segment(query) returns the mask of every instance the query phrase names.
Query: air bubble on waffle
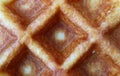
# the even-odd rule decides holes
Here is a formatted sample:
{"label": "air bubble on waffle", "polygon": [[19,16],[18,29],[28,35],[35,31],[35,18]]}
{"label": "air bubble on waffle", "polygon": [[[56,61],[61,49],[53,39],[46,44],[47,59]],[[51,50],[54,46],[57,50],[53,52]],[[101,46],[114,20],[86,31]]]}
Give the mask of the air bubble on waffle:
{"label": "air bubble on waffle", "polygon": [[33,74],[35,70],[33,65],[28,63],[24,65],[21,67],[21,72],[23,76],[28,76],[32,75],[32,72]]}
{"label": "air bubble on waffle", "polygon": [[32,70],[31,66],[27,65],[28,66],[25,66],[23,70],[25,72],[22,72],[26,75],[31,75],[29,74],[33,71]]}
{"label": "air bubble on waffle", "polygon": [[55,32],[55,39],[59,41],[64,41],[66,38],[66,36],[64,32],[60,30],[56,31]]}

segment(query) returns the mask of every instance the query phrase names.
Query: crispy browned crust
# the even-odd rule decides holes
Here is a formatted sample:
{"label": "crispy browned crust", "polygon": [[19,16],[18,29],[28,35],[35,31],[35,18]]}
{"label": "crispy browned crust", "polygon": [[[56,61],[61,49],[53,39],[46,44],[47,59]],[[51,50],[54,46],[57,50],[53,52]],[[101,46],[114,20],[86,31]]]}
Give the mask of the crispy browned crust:
{"label": "crispy browned crust", "polygon": [[0,0],[0,76],[120,76],[120,0]]}

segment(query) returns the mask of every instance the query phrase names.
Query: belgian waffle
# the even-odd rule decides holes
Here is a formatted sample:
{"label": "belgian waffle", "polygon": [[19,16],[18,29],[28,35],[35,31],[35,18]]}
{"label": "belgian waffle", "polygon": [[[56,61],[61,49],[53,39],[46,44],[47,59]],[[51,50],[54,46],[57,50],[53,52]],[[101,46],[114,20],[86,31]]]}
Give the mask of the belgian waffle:
{"label": "belgian waffle", "polygon": [[120,76],[120,0],[0,0],[0,76]]}

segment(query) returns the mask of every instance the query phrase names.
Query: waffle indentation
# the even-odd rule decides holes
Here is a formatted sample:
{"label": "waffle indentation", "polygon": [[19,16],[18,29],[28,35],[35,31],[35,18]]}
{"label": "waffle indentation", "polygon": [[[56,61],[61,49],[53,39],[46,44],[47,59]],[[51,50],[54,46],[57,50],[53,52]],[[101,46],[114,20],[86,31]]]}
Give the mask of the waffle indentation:
{"label": "waffle indentation", "polygon": [[11,43],[12,43],[16,40],[16,36],[14,35],[9,31],[5,28],[0,25],[0,52],[4,49],[11,45]]}
{"label": "waffle indentation", "polygon": [[100,54],[100,49],[96,48],[98,49],[92,49],[92,53],[89,55],[87,55],[89,56],[82,61],[80,59],[77,64],[71,69],[74,69],[70,71],[71,74],[70,75],[72,76],[76,75],[81,76],[79,75],[86,76],[105,76],[112,75],[110,76],[118,75],[119,69],[116,67],[119,67],[115,65],[109,56]]}
{"label": "waffle indentation", "polygon": [[[107,40],[108,38],[110,42],[118,48],[120,48],[119,45],[120,47],[120,24],[118,24],[117,27],[113,28],[114,29],[110,29],[110,31],[109,31],[105,34],[107,38]],[[112,31],[111,32],[111,30],[112,30]]]}
{"label": "waffle indentation", "polygon": [[40,60],[38,59],[40,58],[35,57],[29,50],[26,46],[24,47],[20,50],[20,53],[16,56],[15,57],[8,66],[7,68],[2,71],[5,71],[12,76],[41,76],[45,75],[48,76],[52,76],[52,71]]}
{"label": "waffle indentation", "polygon": [[33,38],[39,42],[41,46],[42,45],[44,47],[47,52],[52,54],[52,57],[53,55],[55,59],[58,63],[62,63],[64,59],[65,58],[69,56],[73,51],[74,49],[77,45],[78,44],[83,41],[87,39],[87,33],[85,32],[80,28],[76,26],[72,23],[66,18],[64,16],[62,13],[58,13],[60,14],[57,14],[51,19],[50,20],[45,26],[44,28],[43,26],[43,29],[39,31],[34,35],[33,34]]}
{"label": "waffle indentation", "polygon": [[74,32],[73,32],[72,28],[68,27],[65,23],[61,21],[62,22],[59,22],[52,26],[52,28],[49,28],[46,32],[44,36],[44,37],[48,44],[50,44],[55,50],[62,51],[68,46],[70,45],[68,44],[71,44],[75,38],[76,37]]}
{"label": "waffle indentation", "polygon": [[111,5],[111,1],[109,0],[73,0],[75,1],[71,0],[68,0],[69,4],[70,4],[76,8],[83,16],[84,17],[91,23],[93,27],[99,27],[101,22],[104,21],[105,17],[109,14],[112,7]]}
{"label": "waffle indentation", "polygon": [[22,24],[27,25],[30,23],[32,22],[30,21],[32,21],[40,14],[42,9],[46,9],[44,7],[48,6],[51,2],[51,0],[46,1],[48,0],[16,0],[14,1],[10,4],[8,6],[9,9],[15,14],[19,17],[20,17],[20,19],[22,23]]}

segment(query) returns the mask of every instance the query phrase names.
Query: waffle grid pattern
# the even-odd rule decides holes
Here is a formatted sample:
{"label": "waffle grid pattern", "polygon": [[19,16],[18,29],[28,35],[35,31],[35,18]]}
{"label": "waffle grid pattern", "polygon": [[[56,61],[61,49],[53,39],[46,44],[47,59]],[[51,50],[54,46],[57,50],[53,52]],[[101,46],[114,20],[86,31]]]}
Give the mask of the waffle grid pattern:
{"label": "waffle grid pattern", "polygon": [[[120,76],[120,54],[119,49],[120,35],[119,29],[120,23],[120,0],[63,0],[14,0],[16,1],[10,0],[1,0],[0,3],[0,65],[1,71],[0,76]],[[96,4],[92,3],[96,1]],[[62,41],[58,39],[62,39]]]}

